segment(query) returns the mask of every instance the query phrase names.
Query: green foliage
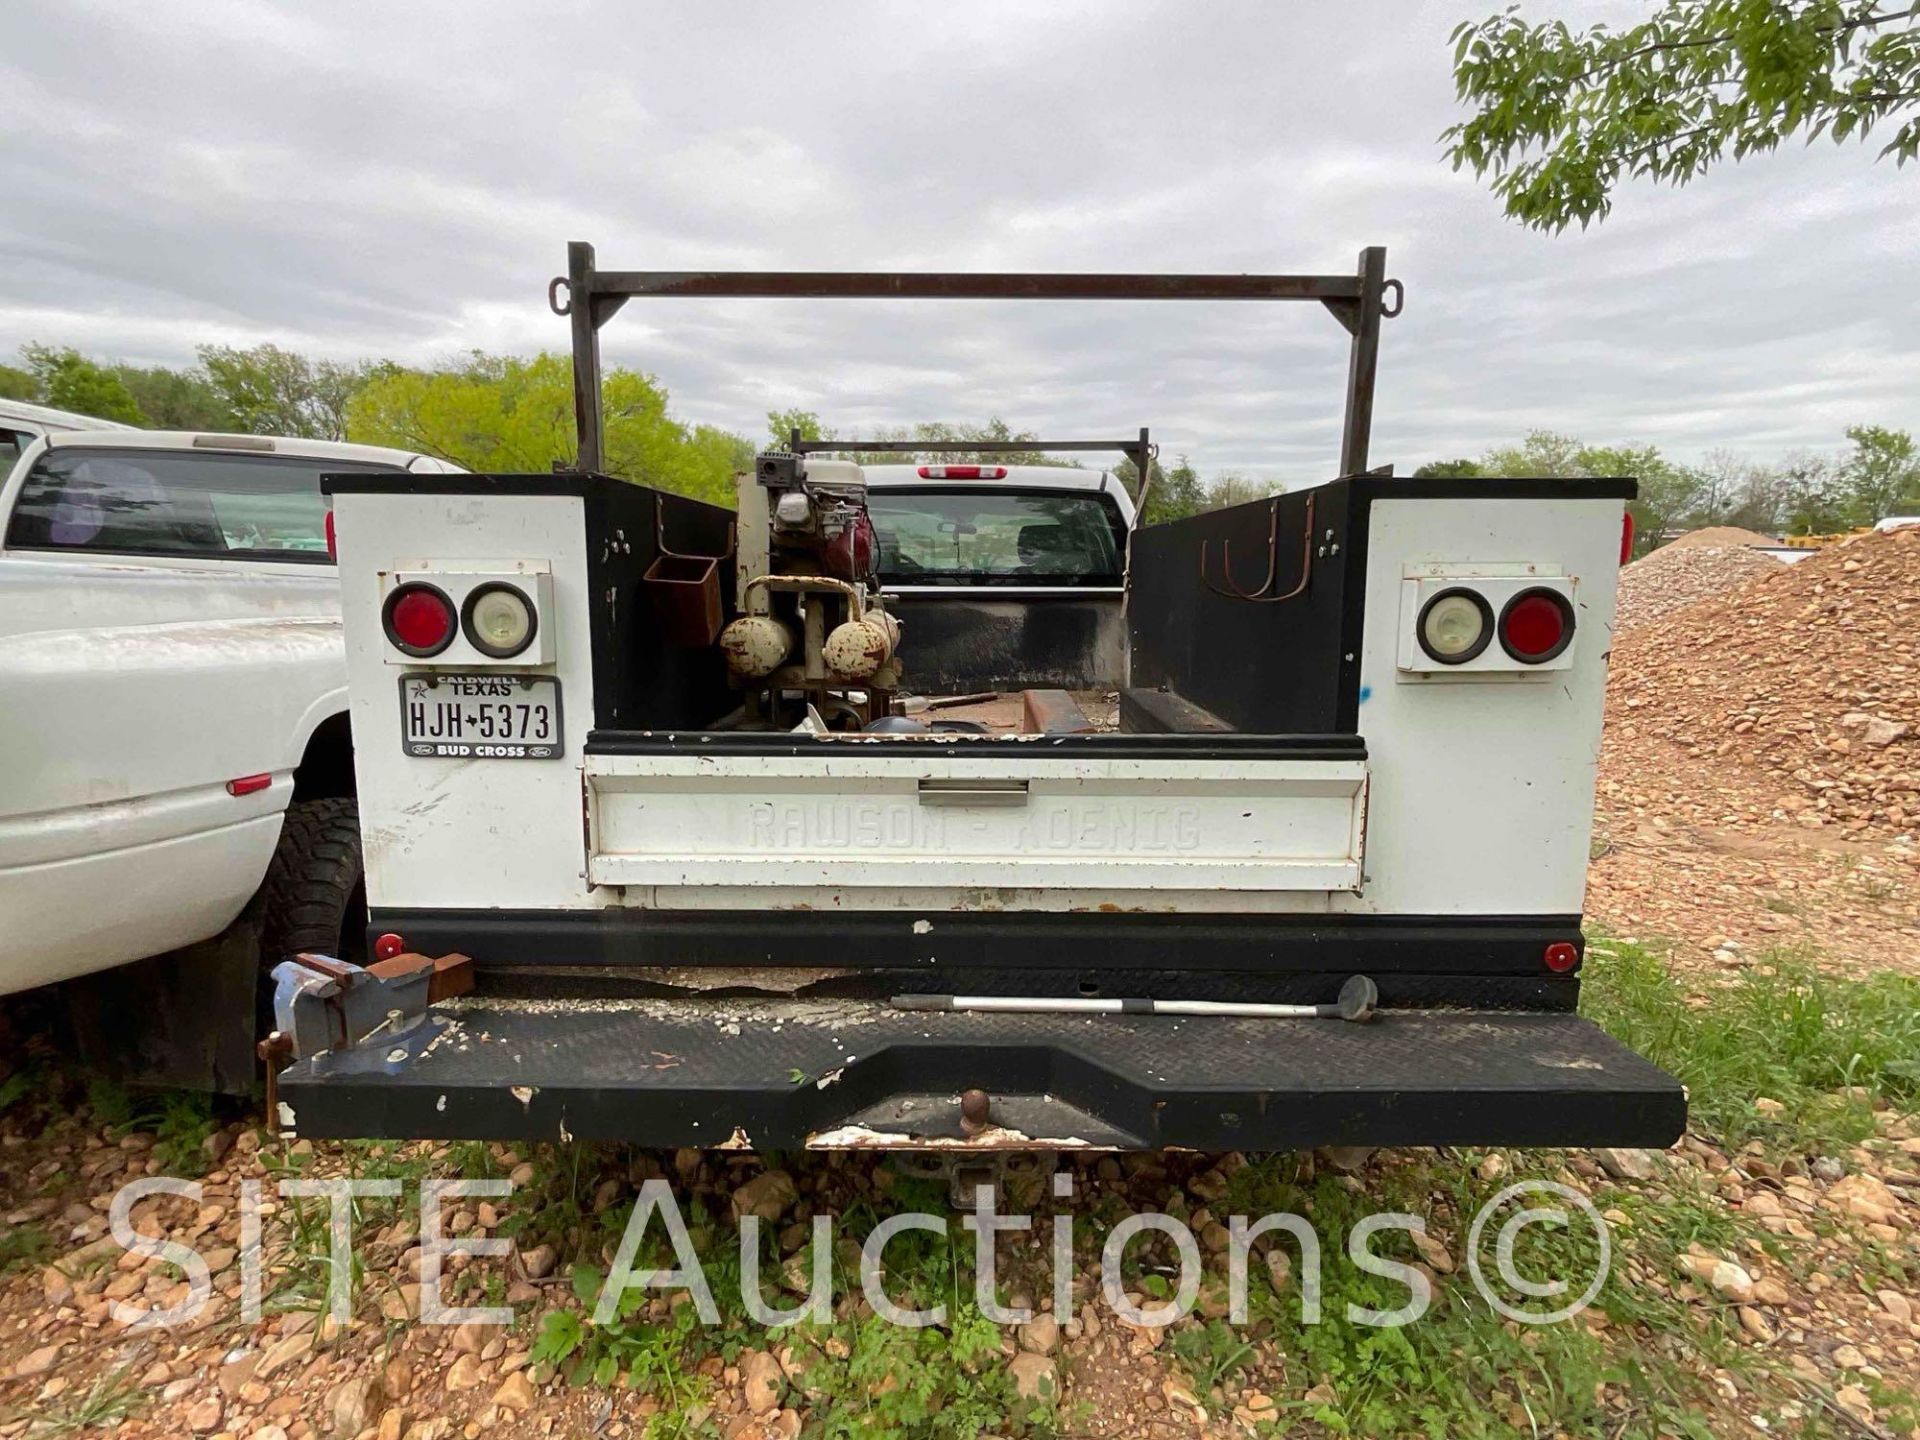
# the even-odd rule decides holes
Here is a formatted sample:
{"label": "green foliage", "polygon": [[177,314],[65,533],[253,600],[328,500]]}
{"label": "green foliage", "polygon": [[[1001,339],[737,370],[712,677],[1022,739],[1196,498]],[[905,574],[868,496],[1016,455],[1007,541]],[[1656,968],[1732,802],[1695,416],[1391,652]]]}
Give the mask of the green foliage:
{"label": "green foliage", "polygon": [[334,440],[347,439],[348,410],[353,398],[377,367],[366,365],[349,366],[326,360],[317,360],[267,344],[244,349],[203,344],[197,351],[209,385],[245,432]]}
{"label": "green foliage", "polygon": [[1413,473],[1413,479],[1472,478],[1480,476],[1483,472],[1479,463],[1471,459],[1461,458],[1452,460],[1428,462],[1417,468]]}
{"label": "green foliage", "polygon": [[1627,477],[1639,481],[1639,496],[1628,506],[1634,515],[1637,545],[1642,553],[1658,544],[1662,532],[1681,527],[1693,514],[1703,486],[1700,472],[1672,464],[1654,446],[1592,446],[1570,436],[1542,430],[1531,431],[1519,445],[1492,449],[1478,463],[1478,473],[1498,477]]}
{"label": "green foliage", "polygon": [[768,433],[773,450],[786,450],[796,431],[802,440],[820,440],[831,438],[815,412],[796,409],[768,411],[767,416]]}
{"label": "green foliage", "polygon": [[129,1365],[105,1373],[84,1390],[66,1392],[45,1406],[37,1405],[31,1410],[0,1411],[0,1423],[11,1423],[15,1418],[33,1417],[26,1433],[38,1440],[74,1435],[87,1431],[117,1429],[122,1422],[146,1409],[153,1396],[138,1381]]}
{"label": "green foliage", "polygon": [[[1187,457],[1183,456],[1170,470],[1163,470],[1156,458],[1150,466],[1150,482],[1141,519],[1143,525],[1159,524],[1186,518],[1209,508],[1207,491]],[[1130,460],[1123,459],[1116,468],[1116,473],[1137,497],[1138,489],[1135,468]]]}
{"label": "green foliage", "polygon": [[[1533,228],[1557,231],[1576,219],[1583,227],[1609,214],[1616,185],[1633,176],[1681,186],[1722,160],[1773,150],[1787,137],[1863,139],[1882,121],[1897,119],[1920,106],[1920,10],[1868,0],[1664,0],[1648,20],[1618,31],[1601,23],[1577,32],[1560,20],[1529,24],[1512,4],[1501,14],[1457,27],[1453,34],[1456,92],[1473,113],[1443,134],[1453,166],[1488,176],[1508,215]],[[1880,152],[1902,164],[1920,154],[1920,118],[1907,118]]]}
{"label": "green foliage", "polygon": [[43,1265],[52,1254],[54,1247],[52,1239],[45,1230],[34,1224],[25,1223],[0,1227],[0,1277],[18,1268],[31,1268]]}
{"label": "green foliage", "polygon": [[[1872,1134],[1872,1104],[1880,1099],[1907,1109],[1920,1108],[1920,980],[1886,971],[1863,981],[1834,978],[1793,957],[1779,956],[1740,971],[1728,987],[1710,992],[1704,1005],[1691,1005],[1662,958],[1645,948],[1604,940],[1590,946],[1582,993],[1582,1008],[1614,1035],[1687,1083],[1693,1127],[1734,1146],[1756,1137],[1790,1142],[1808,1151],[1839,1148]],[[1752,1102],[1762,1096],[1781,1102],[1784,1111],[1772,1118],[1757,1113]]]}
{"label": "green foliage", "polygon": [[0,398],[16,400],[31,403],[42,403],[43,399],[40,380],[33,372],[10,365],[0,364]]}
{"label": "green foliage", "polygon": [[112,367],[112,372],[126,387],[148,424],[159,429],[210,432],[231,432],[247,429],[203,370],[196,368],[175,369],[161,366],[143,367],[122,364]]}
{"label": "green foliage", "polygon": [[42,403],[67,411],[135,425],[146,421],[123,379],[69,347],[57,350],[37,343],[23,346],[21,353],[37,382]]}
{"label": "green foliage", "polygon": [[1230,471],[1224,473],[1214,481],[1207,494],[1205,509],[1221,509],[1241,504],[1267,499],[1282,492],[1285,487],[1276,482],[1263,481]]}
{"label": "green foliage", "polygon": [[[350,409],[350,435],[354,440],[419,450],[477,471],[548,473],[556,462],[571,464],[577,452],[570,360],[548,352],[529,360],[475,353],[458,368],[430,371],[387,366],[356,394]],[[649,375],[615,368],[603,374],[603,402],[606,466],[613,474],[718,503],[731,503],[732,475],[751,459],[750,448],[739,438],[710,427],[688,428],[667,416],[667,393]]]}
{"label": "green foliage", "polygon": [[1920,454],[1911,433],[1874,426],[1850,426],[1846,433],[1854,448],[1839,467],[1851,522],[1868,526],[1891,515],[1920,513]]}

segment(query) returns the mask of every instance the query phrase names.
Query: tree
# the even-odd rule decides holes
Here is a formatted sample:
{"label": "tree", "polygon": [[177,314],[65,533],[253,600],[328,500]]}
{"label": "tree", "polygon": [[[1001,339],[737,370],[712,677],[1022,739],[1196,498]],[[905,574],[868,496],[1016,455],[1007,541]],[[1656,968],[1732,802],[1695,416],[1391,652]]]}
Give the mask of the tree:
{"label": "tree", "polygon": [[823,430],[817,413],[796,408],[784,410],[774,410],[767,413],[768,432],[775,450],[786,450],[796,430],[802,440],[820,440],[832,438],[830,433]]}
{"label": "tree", "polygon": [[346,439],[349,406],[356,393],[380,367],[366,364],[348,366],[326,360],[313,360],[267,343],[247,349],[206,345],[197,349],[209,383],[242,431],[259,434],[274,434],[333,440]]}
{"label": "tree", "polygon": [[[1453,68],[1457,94],[1474,113],[1442,134],[1453,166],[1488,176],[1508,215],[1533,228],[1558,232],[1575,219],[1584,227],[1609,213],[1617,184],[1633,176],[1681,186],[1717,163],[1771,150],[1790,137],[1864,140],[1879,123],[1920,112],[1920,8],[1887,0],[1663,0],[1650,19],[1620,31],[1598,24],[1578,33],[1559,20],[1529,25],[1511,5],[1504,13],[1455,28]],[[1880,152],[1902,165],[1920,153],[1920,118],[1907,118]]]}
{"label": "tree", "polygon": [[1480,476],[1483,472],[1478,462],[1470,459],[1461,458],[1452,460],[1431,462],[1422,465],[1413,472],[1413,479],[1472,478]]}
{"label": "tree", "polygon": [[44,403],[59,409],[133,425],[145,424],[145,419],[128,388],[120,378],[70,347],[58,350],[38,343],[24,346],[21,353],[33,375],[37,378]]}
{"label": "tree", "polygon": [[[1186,518],[1209,508],[1207,492],[1187,457],[1183,455],[1172,469],[1163,469],[1156,456],[1150,463],[1148,488],[1140,518],[1141,525],[1159,524]],[[1114,472],[1137,498],[1139,492],[1136,468],[1130,458],[1119,461]]]}
{"label": "tree", "polygon": [[1920,454],[1911,433],[1874,426],[1852,426],[1845,432],[1854,447],[1840,465],[1840,478],[1847,493],[1850,519],[1857,525],[1868,526],[1890,515],[1920,513]]}
{"label": "tree", "polygon": [[[548,473],[556,462],[571,464],[577,452],[570,359],[547,352],[529,360],[476,353],[462,366],[432,372],[387,366],[362,385],[350,404],[348,430],[351,439],[414,449],[483,472]],[[709,426],[690,430],[667,416],[667,393],[648,374],[615,368],[604,373],[602,389],[606,466],[610,473],[724,505],[733,503],[733,475],[752,459],[752,443]]]}
{"label": "tree", "polygon": [[1214,481],[1207,494],[1205,509],[1222,509],[1237,505],[1266,499],[1283,491],[1285,487],[1276,482],[1263,481],[1234,472],[1225,472]]}
{"label": "tree", "polygon": [[1687,524],[1697,505],[1702,479],[1697,471],[1672,464],[1653,446],[1591,446],[1573,437],[1547,431],[1531,431],[1520,445],[1491,450],[1479,463],[1482,474],[1495,477],[1628,478],[1638,481],[1638,496],[1628,506],[1634,517],[1637,548],[1642,554],[1660,544],[1662,536]]}
{"label": "tree", "polygon": [[1571,477],[1591,474],[1582,461],[1583,445],[1578,439],[1544,430],[1536,430],[1528,433],[1520,445],[1490,450],[1480,463],[1481,473],[1505,478],[1528,477]]}
{"label": "tree", "polygon": [[30,371],[9,365],[0,364],[0,398],[36,403],[42,400],[41,384],[37,376]]}
{"label": "tree", "polygon": [[1786,529],[1789,534],[1831,534],[1847,528],[1846,512],[1847,504],[1836,466],[1830,457],[1816,452],[1800,451],[1788,455],[1779,468],[1787,495]]}
{"label": "tree", "polygon": [[221,432],[245,429],[203,371],[197,368],[140,367],[122,364],[114,366],[112,372],[125,386],[149,424],[159,429]]}

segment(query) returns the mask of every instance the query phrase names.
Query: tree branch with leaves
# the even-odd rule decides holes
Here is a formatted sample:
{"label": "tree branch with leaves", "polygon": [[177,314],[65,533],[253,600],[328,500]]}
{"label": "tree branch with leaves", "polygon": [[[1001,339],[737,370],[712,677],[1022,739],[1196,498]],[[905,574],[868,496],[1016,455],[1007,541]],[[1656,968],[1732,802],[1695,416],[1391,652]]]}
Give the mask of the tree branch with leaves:
{"label": "tree branch with leaves", "polygon": [[1888,121],[1899,126],[1878,154],[1902,165],[1920,155],[1920,6],[1863,0],[1664,0],[1649,20],[1621,31],[1600,24],[1579,32],[1558,21],[1529,25],[1512,5],[1503,14],[1458,26],[1453,35],[1455,89],[1474,113],[1442,134],[1452,166],[1489,177],[1508,215],[1533,228],[1557,232],[1576,220],[1583,227],[1609,214],[1617,185],[1633,177],[1681,186],[1718,163],[1772,150],[1789,137],[1859,142]]}

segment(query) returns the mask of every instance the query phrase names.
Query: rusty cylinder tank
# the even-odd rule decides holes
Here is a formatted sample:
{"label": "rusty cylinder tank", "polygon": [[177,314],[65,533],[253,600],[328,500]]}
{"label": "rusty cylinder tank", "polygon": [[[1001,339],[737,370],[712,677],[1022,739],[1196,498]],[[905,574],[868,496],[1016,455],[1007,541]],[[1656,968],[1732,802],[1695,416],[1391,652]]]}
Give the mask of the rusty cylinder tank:
{"label": "rusty cylinder tank", "polygon": [[736,619],[724,628],[718,642],[729,670],[735,676],[753,679],[764,678],[785,663],[793,649],[794,640],[789,626],[768,615],[747,615]]}
{"label": "rusty cylinder tank", "polygon": [[872,610],[861,618],[841,624],[828,634],[823,647],[823,657],[830,672],[837,678],[854,681],[871,679],[891,658],[899,642],[899,623],[884,611]]}

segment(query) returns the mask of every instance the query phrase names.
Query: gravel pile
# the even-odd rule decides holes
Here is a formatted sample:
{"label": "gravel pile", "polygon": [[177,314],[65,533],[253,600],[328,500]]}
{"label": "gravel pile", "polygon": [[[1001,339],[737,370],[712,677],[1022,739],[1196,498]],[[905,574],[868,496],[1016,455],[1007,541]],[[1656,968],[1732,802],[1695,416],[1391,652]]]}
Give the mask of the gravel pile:
{"label": "gravel pile", "polygon": [[1692,533],[1627,566],[1621,573],[1616,624],[1617,632],[1645,625],[1710,597],[1787,568],[1782,561],[1749,547],[1743,538],[1717,544],[1705,542],[1699,537],[1746,536],[1749,532],[1724,527]]}
{"label": "gravel pile", "polygon": [[[1711,595],[1681,612],[1633,625],[1616,636],[1609,690],[1609,731],[1603,758],[1603,785],[1635,790],[1644,803],[1682,809],[1711,790],[1714,804],[1741,790],[1771,813],[1814,829],[1831,825],[1853,834],[1899,836],[1920,821],[1920,531],[1864,536],[1750,584]],[[1712,547],[1694,547],[1680,556],[1712,557]],[[1628,569],[1629,575],[1659,559],[1662,552]]]}
{"label": "gravel pile", "polygon": [[1779,543],[1775,537],[1737,526],[1713,526],[1689,532],[1662,547],[1662,551],[1696,548],[1724,548],[1757,545],[1773,546]]}

